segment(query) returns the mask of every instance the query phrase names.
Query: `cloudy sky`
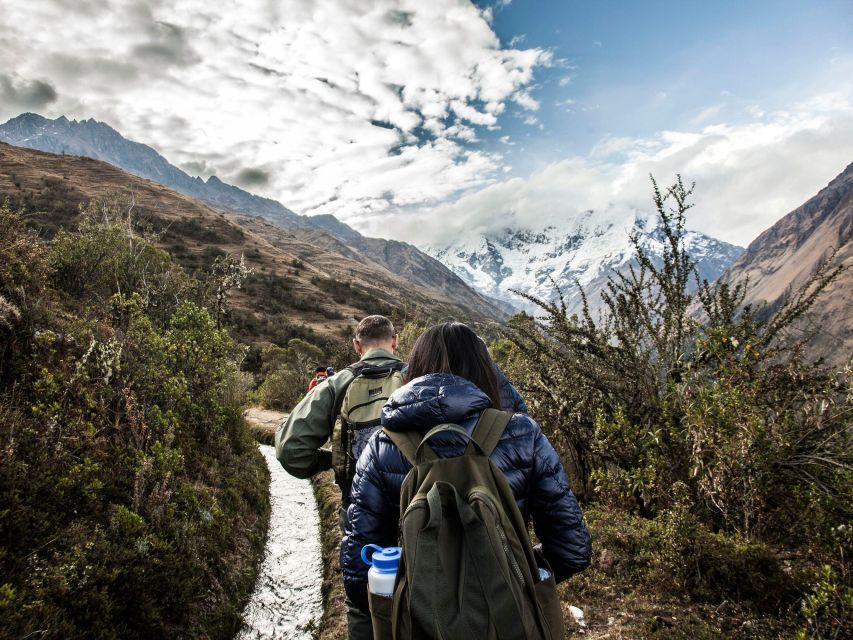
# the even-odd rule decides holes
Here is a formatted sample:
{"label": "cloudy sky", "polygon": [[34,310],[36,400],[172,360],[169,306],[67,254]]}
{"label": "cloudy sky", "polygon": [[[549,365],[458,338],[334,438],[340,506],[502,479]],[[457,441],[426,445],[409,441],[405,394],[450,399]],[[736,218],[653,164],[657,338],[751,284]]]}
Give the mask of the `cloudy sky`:
{"label": "cloudy sky", "polygon": [[552,224],[579,210],[613,211],[649,207],[648,173],[667,183],[677,172],[698,183],[691,227],[741,245],[812,195],[853,160],[853,5],[847,0],[645,0],[637,3],[618,0],[244,0],[218,3],[195,0],[4,0],[0,20],[0,122],[26,111],[105,121],[129,138],[147,143],[192,175],[215,175],[306,214],[332,213],[366,233],[425,243],[443,242],[461,233]]}

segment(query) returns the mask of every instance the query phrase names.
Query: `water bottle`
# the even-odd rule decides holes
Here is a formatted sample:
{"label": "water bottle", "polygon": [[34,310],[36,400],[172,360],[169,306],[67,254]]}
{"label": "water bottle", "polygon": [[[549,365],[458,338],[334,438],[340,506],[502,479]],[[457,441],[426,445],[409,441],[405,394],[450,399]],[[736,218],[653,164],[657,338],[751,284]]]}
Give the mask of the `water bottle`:
{"label": "water bottle", "polygon": [[[383,548],[374,544],[368,544],[363,547],[361,553],[362,560],[371,567],[368,572],[368,583],[369,591],[373,594],[385,597],[393,597],[394,586],[401,553],[401,547],[391,547]],[[372,556],[368,557],[368,551],[373,550]]]}

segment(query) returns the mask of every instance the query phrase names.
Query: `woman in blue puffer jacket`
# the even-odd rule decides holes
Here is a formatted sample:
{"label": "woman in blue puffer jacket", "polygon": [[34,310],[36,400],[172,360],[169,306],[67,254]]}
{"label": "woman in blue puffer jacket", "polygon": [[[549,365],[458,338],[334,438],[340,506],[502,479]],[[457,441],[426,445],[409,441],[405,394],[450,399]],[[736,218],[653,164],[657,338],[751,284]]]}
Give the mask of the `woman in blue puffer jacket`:
{"label": "woman in blue puffer jacket", "polygon": [[[391,395],[382,412],[382,426],[389,431],[415,430],[422,435],[440,423],[457,423],[472,433],[480,413],[488,407],[501,407],[501,385],[485,345],[468,326],[460,323],[447,323],[430,328],[416,342],[410,354],[406,384]],[[536,422],[524,413],[515,413],[490,457],[506,476],[524,519],[532,520],[544,554],[554,571],[557,583],[588,567],[591,556],[590,537],[558,456]],[[388,547],[397,545],[400,488],[411,465],[384,432],[380,429],[372,437],[358,460],[341,549],[341,563],[347,596],[357,606],[367,612],[367,567],[361,559],[361,548],[369,542]],[[439,458],[462,455],[467,443],[461,436],[449,433],[435,435],[429,443]]]}

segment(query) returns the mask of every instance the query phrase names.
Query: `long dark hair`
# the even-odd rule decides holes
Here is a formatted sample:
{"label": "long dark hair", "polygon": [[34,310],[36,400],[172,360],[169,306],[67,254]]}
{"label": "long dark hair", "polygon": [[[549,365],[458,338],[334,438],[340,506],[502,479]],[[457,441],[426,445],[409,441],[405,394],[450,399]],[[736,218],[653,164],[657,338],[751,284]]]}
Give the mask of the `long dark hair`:
{"label": "long dark hair", "polygon": [[451,373],[471,381],[488,396],[494,408],[501,408],[499,385],[493,362],[485,344],[471,328],[461,322],[449,322],[431,327],[417,339],[411,351],[408,361],[407,381],[432,373]]}

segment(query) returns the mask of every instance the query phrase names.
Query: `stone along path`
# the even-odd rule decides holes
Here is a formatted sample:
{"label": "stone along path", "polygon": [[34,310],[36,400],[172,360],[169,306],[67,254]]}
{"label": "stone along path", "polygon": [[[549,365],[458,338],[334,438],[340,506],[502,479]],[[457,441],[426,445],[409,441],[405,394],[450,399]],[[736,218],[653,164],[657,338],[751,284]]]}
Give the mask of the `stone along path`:
{"label": "stone along path", "polygon": [[[271,473],[270,493],[271,501],[270,525],[263,560],[253,594],[244,612],[244,625],[235,640],[309,640],[322,617],[322,599],[321,594],[322,568],[318,511],[309,480],[299,480],[287,474],[275,457],[274,447],[259,444]],[[274,432],[287,415],[276,412],[250,408],[244,415],[255,430]]]}

